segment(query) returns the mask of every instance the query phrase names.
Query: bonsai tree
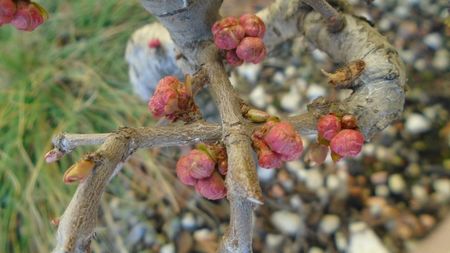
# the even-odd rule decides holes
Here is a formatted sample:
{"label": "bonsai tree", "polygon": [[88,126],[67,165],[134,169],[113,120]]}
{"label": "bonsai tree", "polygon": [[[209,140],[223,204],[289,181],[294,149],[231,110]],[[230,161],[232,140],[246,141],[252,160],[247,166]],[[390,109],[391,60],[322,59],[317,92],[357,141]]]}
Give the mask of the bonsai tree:
{"label": "bonsai tree", "polygon": [[[373,135],[385,128],[402,114],[405,96],[405,72],[397,52],[388,41],[364,20],[355,16],[343,1],[333,1],[333,6],[324,0],[278,0],[255,15],[250,14],[235,18],[218,16],[222,0],[142,0],[143,7],[156,17],[168,33],[176,48],[177,63],[186,77],[183,83],[175,76],[169,75],[161,79],[148,107],[155,117],[165,117],[169,122],[181,121],[185,123],[135,128],[123,127],[112,133],[88,134],[61,133],[53,139],[54,149],[46,153],[46,162],[54,162],[81,145],[101,145],[95,152],[87,154],[65,172],[64,181],[68,183],[79,182],[78,188],[59,222],[54,252],[89,252],[90,242],[93,238],[100,200],[107,184],[120,170],[129,157],[138,149],[197,144],[197,148],[180,158],[177,164],[177,175],[182,183],[194,186],[201,195],[209,199],[227,198],[230,205],[230,224],[221,241],[218,252],[252,252],[253,210],[264,203],[256,171],[256,162],[267,168],[276,168],[286,161],[298,159],[303,149],[301,135],[318,133],[318,146],[316,160],[321,162],[330,149],[333,160],[338,161],[344,157],[357,155],[360,151],[364,141],[369,141]],[[225,65],[238,66],[243,62],[258,63],[278,45],[296,36],[301,36],[329,55],[333,61],[345,66],[333,73],[323,72],[336,89],[353,89],[352,94],[342,102],[322,97],[315,100],[309,105],[307,113],[284,118],[278,118],[245,104],[231,85]],[[33,30],[46,19],[46,13],[41,7],[28,1],[0,0],[0,24],[10,24],[21,30]],[[195,95],[203,88],[208,89],[220,114],[220,123],[209,123],[204,120],[195,102]],[[159,47],[159,41],[151,41],[149,47]],[[254,161],[254,151],[259,159]]]}

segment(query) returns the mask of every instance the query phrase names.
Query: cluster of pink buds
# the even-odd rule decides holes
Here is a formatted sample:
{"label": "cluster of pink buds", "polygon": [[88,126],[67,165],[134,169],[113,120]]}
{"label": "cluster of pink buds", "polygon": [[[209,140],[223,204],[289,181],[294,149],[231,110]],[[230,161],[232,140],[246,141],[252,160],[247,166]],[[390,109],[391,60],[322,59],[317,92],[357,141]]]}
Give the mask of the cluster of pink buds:
{"label": "cluster of pink buds", "polygon": [[332,114],[321,116],[317,123],[318,137],[318,145],[311,146],[310,159],[319,164],[321,164],[325,159],[328,152],[328,145],[331,150],[331,155],[334,161],[338,161],[343,157],[353,157],[359,154],[362,148],[364,141],[364,135],[358,130],[356,118],[352,115],[346,115],[340,118]]}
{"label": "cluster of pink buds", "polygon": [[260,62],[266,57],[266,49],[262,39],[263,39],[266,30],[264,22],[258,17],[252,14],[245,14],[238,19],[234,17],[228,17],[216,22],[212,27],[212,32],[216,46],[220,49],[224,50],[225,54],[225,58],[228,63],[233,66],[238,66],[244,62],[250,62],[255,64]]}
{"label": "cluster of pink buds", "polygon": [[47,19],[48,15],[44,8],[36,3],[28,1],[22,0],[15,1],[11,0],[0,0],[0,26],[4,24],[11,24],[19,30],[32,31],[40,25]]}
{"label": "cluster of pink buds", "polygon": [[173,121],[180,119],[187,121],[192,118],[192,114],[198,113],[198,109],[194,102],[191,89],[190,79],[187,77],[186,83],[182,83],[174,76],[167,76],[160,80],[155,91],[148,104],[148,108],[152,113],[154,117],[166,117],[168,120]]}
{"label": "cluster of pink buds", "polygon": [[258,155],[258,164],[264,168],[278,168],[282,166],[283,162],[291,161],[299,158],[303,150],[303,144],[301,137],[290,123],[282,121],[280,122],[272,121],[268,121],[261,127],[254,132],[252,136],[253,145]]}
{"label": "cluster of pink buds", "polygon": [[176,172],[179,179],[184,185],[194,186],[197,192],[202,196],[211,200],[217,200],[226,197],[227,193],[223,176],[225,176],[227,172],[227,160],[226,151],[224,147],[220,145],[207,145],[201,144],[195,149],[191,150],[188,154],[181,157],[178,161],[176,167]]}

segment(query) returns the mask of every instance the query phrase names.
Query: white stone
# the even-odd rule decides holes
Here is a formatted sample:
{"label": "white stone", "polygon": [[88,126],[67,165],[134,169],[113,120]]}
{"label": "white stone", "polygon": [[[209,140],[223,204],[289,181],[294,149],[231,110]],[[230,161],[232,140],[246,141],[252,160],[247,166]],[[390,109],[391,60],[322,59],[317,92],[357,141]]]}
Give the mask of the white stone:
{"label": "white stone", "polygon": [[267,95],[263,86],[260,85],[255,88],[252,91],[249,96],[249,98],[252,104],[257,107],[259,108],[263,108],[267,106]]}
{"label": "white stone", "polygon": [[446,179],[438,179],[434,181],[433,186],[436,192],[442,195],[446,198],[449,198],[450,196],[450,180]]}
{"label": "white stone", "polygon": [[269,248],[275,248],[279,246],[282,242],[284,237],[283,235],[273,234],[268,234],[266,237],[266,243]]}
{"label": "white stone", "polygon": [[296,67],[292,65],[290,65],[286,68],[285,73],[286,77],[290,78],[296,75],[297,71],[298,72]]}
{"label": "white stone", "polygon": [[308,89],[307,92],[307,96],[309,100],[312,100],[321,96],[325,96],[326,93],[326,89],[323,87],[319,85],[315,84],[311,84]]}
{"label": "white stone", "polygon": [[347,252],[347,250],[348,244],[347,239],[344,234],[345,233],[339,232],[338,231],[335,235],[335,241],[336,247],[339,252]]}
{"label": "white stone", "polygon": [[261,72],[262,65],[260,64],[244,64],[237,68],[239,75],[243,76],[245,78],[251,83],[255,84],[257,81],[259,74],[260,70]]}
{"label": "white stone", "polygon": [[285,234],[291,235],[295,235],[301,228],[302,223],[299,215],[298,214],[287,211],[278,211],[274,213],[273,213],[271,217],[271,221],[274,226],[280,231]]}
{"label": "white stone", "polygon": [[281,99],[281,107],[286,110],[292,112],[297,111],[301,100],[300,94],[299,93],[295,86],[292,86],[289,92],[283,95]]}
{"label": "white stone", "polygon": [[269,169],[263,168],[258,166],[257,170],[258,178],[259,178],[261,182],[267,182],[271,180],[274,176],[276,172],[275,169]]}
{"label": "white stone", "polygon": [[339,228],[340,224],[340,218],[336,215],[332,214],[328,214],[323,216],[321,221],[320,222],[319,226],[320,230],[327,234],[332,234]]}
{"label": "white stone", "polygon": [[420,114],[416,113],[410,114],[407,118],[405,125],[406,131],[407,131],[413,134],[419,134],[427,131],[430,129],[431,125],[430,121],[424,116]]}
{"label": "white stone", "polygon": [[449,71],[449,67],[450,59],[449,61],[450,56],[447,50],[445,49],[441,49],[437,51],[433,59],[433,61],[432,63],[434,68],[438,69],[439,70],[445,70]]}
{"label": "white stone", "polygon": [[283,73],[281,72],[276,72],[273,77],[272,80],[275,83],[279,85],[283,85],[284,84],[286,79]]}
{"label": "white stone", "polygon": [[175,245],[173,244],[167,244],[163,246],[162,246],[160,250],[160,253],[175,253]]}
{"label": "white stone", "polygon": [[321,248],[313,246],[314,247],[311,247],[308,251],[308,253],[322,253],[324,252]]}
{"label": "white stone", "polygon": [[375,187],[375,195],[381,197],[387,197],[389,194],[389,188],[385,185],[379,185]]}
{"label": "white stone", "polygon": [[335,175],[333,174],[331,174],[327,176],[326,181],[326,187],[332,192],[336,191],[339,187],[340,186],[340,182],[339,178]]}
{"label": "white stone", "polygon": [[196,223],[194,215],[192,213],[188,212],[183,217],[181,221],[181,224],[184,229],[189,230],[194,229],[196,227]]}
{"label": "white stone", "polygon": [[305,181],[307,188],[308,188],[313,191],[317,190],[322,187],[323,183],[323,177],[319,170],[314,168],[313,168],[306,171],[306,177]]}
{"label": "white stone", "polygon": [[442,37],[440,33],[435,32],[435,33],[428,34],[424,39],[424,43],[429,47],[436,50],[440,48],[442,44]]}
{"label": "white stone", "polygon": [[365,223],[361,222],[355,222],[350,225],[350,238],[349,242],[348,253],[389,253],[389,252],[377,236]]}
{"label": "white stone", "polygon": [[404,192],[406,185],[406,184],[401,174],[393,174],[389,177],[388,181],[389,189],[394,193],[399,194]]}
{"label": "white stone", "polygon": [[318,49],[316,49],[312,51],[312,55],[315,60],[320,61],[325,61],[328,57],[326,53]]}
{"label": "white stone", "polygon": [[418,200],[420,202],[425,202],[427,200],[428,196],[428,194],[425,188],[426,187],[424,187],[420,185],[414,185],[411,190],[412,194],[414,199]]}

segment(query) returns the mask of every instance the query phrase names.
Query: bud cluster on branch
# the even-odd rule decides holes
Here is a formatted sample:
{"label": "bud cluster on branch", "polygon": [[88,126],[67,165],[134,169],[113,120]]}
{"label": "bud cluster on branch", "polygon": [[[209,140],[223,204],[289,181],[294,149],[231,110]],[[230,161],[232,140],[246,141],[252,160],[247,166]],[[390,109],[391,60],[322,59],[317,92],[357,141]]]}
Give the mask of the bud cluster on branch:
{"label": "bud cluster on branch", "polygon": [[195,186],[196,191],[205,198],[212,200],[223,199],[226,195],[226,190],[225,183],[222,177],[227,174],[227,162],[226,151],[224,147],[220,145],[206,145],[202,144],[196,149],[191,150],[188,154],[181,157],[178,161],[176,167],[176,173],[181,182],[186,185]]}
{"label": "bud cluster on branch", "polygon": [[0,26],[6,24],[10,24],[17,28],[15,29],[26,31],[32,31],[42,24],[48,18],[48,14],[45,9],[38,4],[37,3],[24,0],[19,0],[15,1],[11,0],[0,0]]}
{"label": "bud cluster on branch", "polygon": [[264,22],[260,18],[253,14],[245,14],[238,19],[234,17],[227,17],[213,24],[211,31],[214,37],[214,41],[217,47],[225,51],[225,58],[228,63],[233,66],[238,66],[244,62],[250,62],[255,64],[260,62],[266,57],[266,48],[264,44],[263,39],[266,30]]}
{"label": "bud cluster on branch", "polygon": [[319,164],[321,164],[325,159],[328,152],[327,146],[329,146],[331,150],[331,156],[334,161],[338,161],[343,157],[353,157],[359,154],[364,143],[364,136],[358,129],[356,118],[352,115],[345,115],[341,118],[333,114],[329,114],[321,117],[317,122],[318,140],[318,145],[312,145],[310,152],[310,159]]}

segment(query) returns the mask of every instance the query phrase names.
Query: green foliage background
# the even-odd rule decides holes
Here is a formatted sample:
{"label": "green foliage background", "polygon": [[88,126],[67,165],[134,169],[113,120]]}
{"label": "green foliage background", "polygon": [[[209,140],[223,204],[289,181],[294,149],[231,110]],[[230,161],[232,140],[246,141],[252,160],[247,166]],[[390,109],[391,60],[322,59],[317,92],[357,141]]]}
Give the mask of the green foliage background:
{"label": "green foliage background", "polygon": [[137,1],[118,0],[114,1],[93,1],[89,0],[63,1],[40,0],[39,3],[49,11],[51,19],[32,33],[18,31],[9,26],[1,26],[0,31],[0,226],[0,252],[48,252],[54,242],[55,229],[50,223],[50,219],[60,216],[77,186],[65,186],[62,181],[62,174],[86,149],[81,149],[66,157],[56,164],[47,165],[42,157],[51,147],[51,136],[61,131],[85,133],[112,131],[120,126],[141,126],[147,124],[149,119],[146,106],[132,95],[127,77],[127,67],[123,57],[127,39],[133,31],[152,20]]}

